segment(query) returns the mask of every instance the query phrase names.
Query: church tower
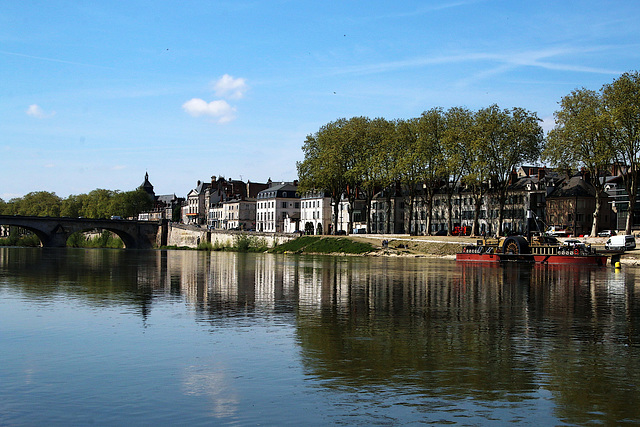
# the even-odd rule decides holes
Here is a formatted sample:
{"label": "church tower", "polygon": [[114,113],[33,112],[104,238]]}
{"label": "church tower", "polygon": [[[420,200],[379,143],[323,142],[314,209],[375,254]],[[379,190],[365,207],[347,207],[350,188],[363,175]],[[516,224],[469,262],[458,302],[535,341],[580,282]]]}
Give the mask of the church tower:
{"label": "church tower", "polygon": [[148,172],[146,172],[144,181],[139,187],[139,189],[141,189],[145,191],[150,196],[152,200],[156,199],[153,186],[149,181],[148,176]]}

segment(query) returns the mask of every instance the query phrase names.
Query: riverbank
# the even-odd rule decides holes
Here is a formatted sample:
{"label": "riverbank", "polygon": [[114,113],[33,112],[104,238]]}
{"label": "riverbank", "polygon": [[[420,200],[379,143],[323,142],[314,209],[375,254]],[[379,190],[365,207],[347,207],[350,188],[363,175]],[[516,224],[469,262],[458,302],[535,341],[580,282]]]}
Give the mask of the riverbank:
{"label": "riverbank", "polygon": [[[417,257],[433,257],[451,259],[455,259],[455,255],[463,245],[475,244],[478,238],[465,236],[421,236],[399,235],[352,235],[348,236],[324,236],[331,238],[345,238],[357,243],[367,244],[371,245],[372,250],[363,255],[370,256],[394,256]],[[621,264],[634,265],[640,265],[640,249],[625,252],[621,259]],[[596,249],[604,250],[604,246],[607,238],[601,237],[588,237],[578,239],[590,245]]]}

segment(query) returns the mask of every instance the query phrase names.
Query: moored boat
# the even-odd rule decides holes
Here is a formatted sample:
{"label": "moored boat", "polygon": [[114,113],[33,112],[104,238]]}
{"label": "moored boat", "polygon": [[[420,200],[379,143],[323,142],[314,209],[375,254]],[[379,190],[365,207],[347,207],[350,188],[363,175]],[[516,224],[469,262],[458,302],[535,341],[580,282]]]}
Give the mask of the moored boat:
{"label": "moored boat", "polygon": [[600,266],[606,266],[610,257],[612,265],[619,260],[621,251],[599,251],[586,244],[575,239],[571,239],[561,242],[553,236],[535,236],[530,239],[520,236],[510,236],[502,239],[479,239],[475,245],[464,245],[456,256],[456,260],[461,261],[492,262],[524,262],[546,264],[570,264]]}

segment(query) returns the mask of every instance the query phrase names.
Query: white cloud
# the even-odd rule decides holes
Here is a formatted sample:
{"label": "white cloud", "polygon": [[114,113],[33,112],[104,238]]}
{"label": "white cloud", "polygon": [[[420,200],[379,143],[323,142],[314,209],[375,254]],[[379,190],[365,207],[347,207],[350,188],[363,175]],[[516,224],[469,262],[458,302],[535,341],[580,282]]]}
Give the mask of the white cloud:
{"label": "white cloud", "polygon": [[546,135],[546,133],[547,133],[554,128],[556,124],[555,122],[555,118],[552,116],[548,116],[542,118],[541,126]]}
{"label": "white cloud", "polygon": [[225,74],[213,84],[214,91],[217,96],[232,99],[239,99],[243,97],[245,92],[249,89],[244,78],[235,78],[227,74]]}
{"label": "white cloud", "polygon": [[214,118],[217,123],[226,123],[235,119],[235,113],[236,109],[223,100],[218,100],[207,103],[206,101],[198,98],[194,98],[182,104],[182,108],[189,114],[194,117],[206,116]]}
{"label": "white cloud", "polygon": [[26,114],[30,116],[42,119],[43,118],[53,117],[56,113],[53,111],[49,113],[45,112],[41,107],[36,104],[33,104],[29,106],[30,107],[26,110]]}

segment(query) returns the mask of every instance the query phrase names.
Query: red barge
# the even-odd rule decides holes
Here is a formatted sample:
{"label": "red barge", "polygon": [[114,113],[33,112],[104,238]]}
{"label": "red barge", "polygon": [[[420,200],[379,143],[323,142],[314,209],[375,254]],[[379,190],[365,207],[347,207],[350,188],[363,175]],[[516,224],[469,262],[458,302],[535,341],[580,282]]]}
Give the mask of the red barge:
{"label": "red barge", "polygon": [[611,258],[610,264],[618,263],[622,251],[598,251],[587,245],[575,239],[571,239],[561,242],[553,236],[535,236],[529,240],[522,236],[511,236],[500,239],[479,239],[476,244],[463,246],[456,256],[456,261],[483,262],[499,263],[504,262],[523,262],[543,264],[562,264],[600,266],[607,266],[607,258]]}

